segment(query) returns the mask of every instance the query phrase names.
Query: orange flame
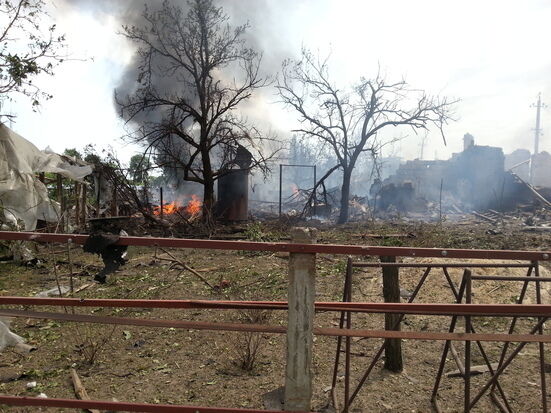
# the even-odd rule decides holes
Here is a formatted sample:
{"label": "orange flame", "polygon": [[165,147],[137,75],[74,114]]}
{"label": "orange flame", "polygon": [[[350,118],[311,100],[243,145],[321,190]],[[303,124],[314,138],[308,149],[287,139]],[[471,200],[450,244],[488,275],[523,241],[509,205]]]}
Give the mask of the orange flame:
{"label": "orange flame", "polygon": [[161,215],[161,211],[162,211],[163,215],[167,215],[175,213],[180,207],[175,201],[172,202],[161,206],[156,206],[153,211],[154,215]]}
{"label": "orange flame", "polygon": [[189,201],[187,206],[185,210],[189,215],[193,216],[199,214],[201,210],[202,206],[202,202],[197,195],[193,194],[191,200]]}
{"label": "orange flame", "polygon": [[192,198],[185,207],[183,205],[176,201],[159,206],[154,207],[153,211],[154,215],[160,216],[162,211],[163,216],[174,214],[178,212],[184,213],[192,217],[199,214],[202,208],[202,202],[197,195],[192,195]]}

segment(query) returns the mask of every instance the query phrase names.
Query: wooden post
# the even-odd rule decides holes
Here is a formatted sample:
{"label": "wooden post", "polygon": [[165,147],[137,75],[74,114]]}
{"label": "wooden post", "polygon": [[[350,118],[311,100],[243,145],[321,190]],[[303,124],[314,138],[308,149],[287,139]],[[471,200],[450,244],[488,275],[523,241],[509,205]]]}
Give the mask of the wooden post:
{"label": "wooden post", "polygon": [[163,188],[162,185],[159,189],[160,193],[160,206],[159,208],[161,221],[164,217],[164,203],[163,192]]}
{"label": "wooden post", "polygon": [[[383,293],[385,302],[400,303],[399,267],[383,267]],[[401,345],[401,339],[387,339],[385,342],[385,361],[384,368],[394,372],[401,372],[403,369],[403,363]],[[387,314],[385,316],[385,330],[393,330],[400,331],[400,326],[399,322],[396,328],[394,328],[400,318],[400,314]],[[380,257],[380,262],[396,262],[396,257]]]}
{"label": "wooden post", "polygon": [[97,192],[97,196],[96,217],[98,217],[100,216],[100,212],[101,204],[100,206],[101,196],[101,189],[102,191],[101,184],[101,180],[102,176],[101,171],[98,175],[97,180],[97,186],[96,190]]}
{"label": "wooden post", "polygon": [[[288,315],[287,340],[287,358],[285,384],[285,411],[311,411],[312,385],[312,357],[315,287],[316,255],[311,253],[290,253],[289,264]],[[293,243],[316,243],[315,230],[306,228],[292,228],[291,233],[291,239]]]}
{"label": "wooden post", "polygon": [[87,185],[83,184],[81,188],[82,188],[81,211],[81,219],[80,221],[83,226],[86,224],[87,208]]}
{"label": "wooden post", "polygon": [[60,227],[61,231],[64,232],[65,228],[65,201],[63,191],[63,180],[62,175],[58,174],[56,175],[57,195],[57,199],[60,205],[60,221],[59,219]]}
{"label": "wooden post", "polygon": [[118,204],[117,193],[117,189],[116,185],[113,185],[112,191],[111,208],[111,216],[118,216]]}
{"label": "wooden post", "polygon": [[78,228],[80,224],[80,188],[81,184],[79,182],[75,182],[74,189],[75,209],[75,223]]}

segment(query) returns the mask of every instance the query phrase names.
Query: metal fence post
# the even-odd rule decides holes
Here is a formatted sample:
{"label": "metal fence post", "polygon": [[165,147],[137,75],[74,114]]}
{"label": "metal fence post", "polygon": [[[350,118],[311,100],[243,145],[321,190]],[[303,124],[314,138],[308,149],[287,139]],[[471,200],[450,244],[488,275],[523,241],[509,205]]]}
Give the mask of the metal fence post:
{"label": "metal fence post", "polygon": [[[288,316],[287,339],[287,355],[285,385],[285,410],[292,411],[311,411],[312,383],[312,357],[315,287],[316,253],[297,253],[291,252],[289,259]],[[293,243],[309,244],[316,242],[315,229],[301,228],[292,228],[291,233],[291,239]]]}
{"label": "metal fence post", "polygon": [[283,176],[282,178],[283,170],[283,166],[281,163],[279,166],[279,217],[281,217],[282,213],[282,182]]}

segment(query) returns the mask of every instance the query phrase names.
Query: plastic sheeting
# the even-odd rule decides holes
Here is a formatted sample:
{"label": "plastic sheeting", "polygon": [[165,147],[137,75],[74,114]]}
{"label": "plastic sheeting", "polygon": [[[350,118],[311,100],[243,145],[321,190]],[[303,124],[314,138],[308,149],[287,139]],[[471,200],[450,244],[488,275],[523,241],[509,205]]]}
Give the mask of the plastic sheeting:
{"label": "plastic sheeting", "polygon": [[23,221],[25,230],[35,230],[38,219],[56,223],[59,219],[59,206],[56,202],[49,199],[46,186],[36,178],[35,174],[40,172],[57,173],[71,179],[80,181],[86,176],[92,173],[92,165],[81,166],[72,164],[59,155],[49,151],[41,151],[36,146],[13,131],[3,124],[0,124],[0,205],[6,221],[16,224],[18,219]]}
{"label": "plastic sheeting", "polygon": [[0,317],[0,352],[7,347],[16,346],[25,342],[23,338],[11,332],[9,328],[11,322],[8,318]]}

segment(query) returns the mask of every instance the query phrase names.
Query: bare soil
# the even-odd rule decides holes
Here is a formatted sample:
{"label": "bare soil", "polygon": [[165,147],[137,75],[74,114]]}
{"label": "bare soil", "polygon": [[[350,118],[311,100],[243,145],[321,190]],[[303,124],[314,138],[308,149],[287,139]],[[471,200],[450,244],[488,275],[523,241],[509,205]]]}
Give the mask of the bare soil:
{"label": "bare soil", "polygon": [[[254,369],[245,372],[240,366],[239,347],[243,342],[237,333],[67,323],[45,320],[16,319],[11,328],[38,349],[24,357],[7,348],[0,356],[0,393],[33,396],[43,392],[49,397],[75,398],[68,371],[75,366],[91,398],[111,400],[227,407],[263,408],[262,395],[284,385],[285,337],[281,335],[263,335]],[[197,250],[169,250],[172,254],[199,272],[213,285],[223,284],[226,288],[211,290],[192,273],[171,267],[166,254],[153,248],[129,248],[129,262],[104,285],[94,284],[74,295],[87,298],[239,299],[252,300],[287,300],[287,256],[282,254]],[[550,250],[551,233],[522,232],[515,224],[497,228],[488,224],[352,224],[341,226],[320,225],[318,242],[371,245],[542,250]],[[389,373],[383,369],[383,359],[379,361],[351,408],[372,412],[429,412],[430,398],[444,342],[403,341],[405,369],[402,373]],[[37,246],[37,252],[43,264],[43,268],[27,268],[8,263],[0,264],[0,290],[3,295],[31,296],[56,286],[54,264],[63,285],[68,285],[69,261],[65,246],[54,246],[55,254],[46,246]],[[541,411],[540,384],[537,344],[528,344],[499,380],[516,412]],[[134,309],[127,310],[80,308],[77,313],[165,319],[241,322],[244,314],[234,311],[193,310],[189,311]],[[315,337],[313,409],[319,411],[328,405],[337,338]],[[341,301],[346,256],[321,255],[317,260],[317,301]],[[521,282],[481,282],[474,285],[474,303],[513,303],[520,292]],[[354,301],[382,301],[382,281],[379,269],[356,269],[354,275]],[[356,384],[383,341],[378,339],[352,339],[352,384]],[[453,297],[440,270],[434,269],[420,293],[416,302],[453,303]],[[78,286],[92,283],[92,275],[101,268],[101,260],[74,247],[70,259]],[[443,377],[439,401],[446,412],[463,412],[463,379]],[[450,317],[407,316],[402,329],[416,331],[447,331]],[[248,239],[274,241],[288,237],[287,229],[278,225],[253,223],[245,229]],[[506,332],[510,320],[477,317],[473,322],[477,332]],[[383,315],[354,315],[353,328],[383,329]],[[412,292],[424,269],[403,269],[400,273],[401,287]],[[315,326],[336,327],[340,318],[338,313],[318,313]],[[501,343],[485,343],[484,347],[493,362],[499,361]],[[486,394],[472,411],[498,412]],[[523,269],[483,270],[476,273],[526,275]],[[472,378],[473,396],[490,376],[486,373]],[[266,323],[285,326],[285,312],[274,312]],[[57,410],[0,407],[0,411],[28,412]],[[521,319],[516,332],[527,332],[534,321]],[[373,238],[364,234],[411,234],[407,237]],[[485,363],[478,350],[473,348],[473,364]],[[463,270],[449,270],[453,279],[458,283]],[[449,356],[445,372],[458,369]],[[342,400],[343,370],[339,370],[339,395]],[[542,263],[542,275],[548,274],[549,264]],[[550,291],[544,290],[544,300],[551,300]],[[26,383],[36,381],[38,386],[28,389]],[[549,395],[551,375],[546,373]],[[463,353],[463,344],[457,344],[458,353]],[[53,311],[49,308],[35,308],[36,311]],[[534,291],[529,291],[530,300],[534,300]]]}

